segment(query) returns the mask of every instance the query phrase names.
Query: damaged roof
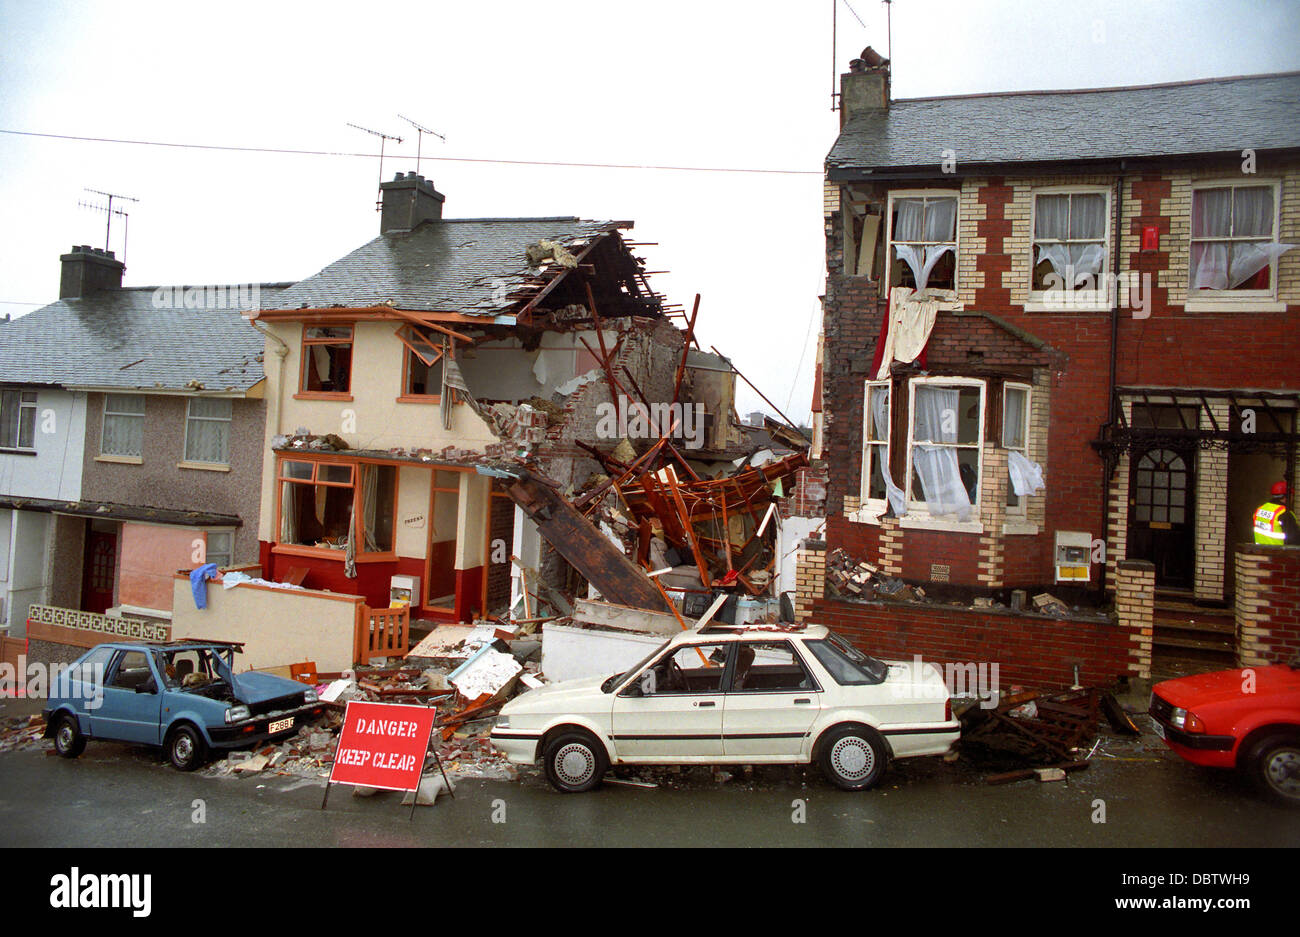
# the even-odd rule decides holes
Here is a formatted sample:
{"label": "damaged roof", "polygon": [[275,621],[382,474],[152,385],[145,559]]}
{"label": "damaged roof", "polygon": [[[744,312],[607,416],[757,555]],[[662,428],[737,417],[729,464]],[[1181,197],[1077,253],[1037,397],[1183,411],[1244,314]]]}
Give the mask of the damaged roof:
{"label": "damaged roof", "polygon": [[274,305],[263,303],[263,309],[288,310],[306,308],[370,308],[384,305],[404,310],[450,312],[486,316],[503,313],[519,302],[509,294],[535,282],[542,269],[528,266],[527,247],[541,240],[557,241],[575,255],[601,236],[627,225],[622,222],[586,221],[573,217],[446,219],[427,221],[408,233],[381,235],[278,295]]}
{"label": "damaged roof", "polygon": [[1282,73],[1108,89],[1018,92],[895,100],[887,109],[856,114],[847,122],[828,155],[826,164],[832,179],[855,176],[853,170],[934,169],[948,150],[954,151],[959,171],[972,165],[1119,159],[1180,155],[1239,154],[1244,147],[1262,150],[1300,148],[1300,72]]}
{"label": "damaged roof", "polygon": [[[284,289],[286,283],[230,286],[138,287],[99,290],[81,298],[64,298],[0,326],[0,380],[6,383],[115,388],[126,390],[201,390],[227,392],[244,392],[264,378],[262,360],[264,337],[242,315],[259,304],[252,297],[259,295],[263,305]],[[227,308],[184,308],[187,294],[195,305],[220,303]]]}

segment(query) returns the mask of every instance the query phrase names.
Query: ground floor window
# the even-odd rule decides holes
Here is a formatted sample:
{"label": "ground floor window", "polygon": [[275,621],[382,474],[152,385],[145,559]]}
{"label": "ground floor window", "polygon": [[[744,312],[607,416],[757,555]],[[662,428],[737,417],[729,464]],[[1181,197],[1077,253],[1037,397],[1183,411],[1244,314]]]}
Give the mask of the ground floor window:
{"label": "ground floor window", "polygon": [[278,543],[345,551],[350,547],[355,554],[392,552],[393,545],[397,468],[391,465],[313,460],[281,459],[279,467],[279,508]]}
{"label": "ground floor window", "polygon": [[966,520],[979,500],[982,453],[985,382],[978,380],[937,378],[913,380],[912,385],[912,404],[909,425],[908,454],[909,469],[907,497],[911,507],[926,510],[933,516],[955,515],[959,520]]}

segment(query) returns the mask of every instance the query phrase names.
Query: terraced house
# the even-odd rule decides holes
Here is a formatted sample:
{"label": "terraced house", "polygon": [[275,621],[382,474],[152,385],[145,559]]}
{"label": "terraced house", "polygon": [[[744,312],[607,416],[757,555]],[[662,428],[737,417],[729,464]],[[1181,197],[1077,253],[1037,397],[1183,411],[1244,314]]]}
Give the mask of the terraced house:
{"label": "terraced house", "polygon": [[[1238,652],[1231,608],[1242,544],[1251,542],[1251,514],[1277,480],[1296,481],[1300,372],[1290,351],[1300,320],[1300,72],[1142,86],[892,100],[889,63],[868,49],[842,79],[840,134],[826,160],[825,203],[827,262],[820,403],[829,492],[827,541],[939,596],[1012,598],[1011,590],[1049,591],[1080,610],[1047,624],[1043,616],[952,608],[922,616],[865,603],[826,600],[819,608],[849,631],[918,629],[911,644],[939,658],[1006,659],[1043,678],[1069,679],[1076,664],[1098,677],[1149,672],[1154,653]],[[1129,632],[1086,624],[1117,592],[1121,602],[1153,579],[1156,621],[1129,618]]]}

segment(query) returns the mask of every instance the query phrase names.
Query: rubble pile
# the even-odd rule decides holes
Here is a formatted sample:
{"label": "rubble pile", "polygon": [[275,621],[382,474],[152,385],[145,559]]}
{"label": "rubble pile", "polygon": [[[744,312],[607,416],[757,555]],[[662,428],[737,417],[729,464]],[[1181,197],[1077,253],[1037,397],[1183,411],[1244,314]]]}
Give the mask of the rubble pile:
{"label": "rubble pile", "polygon": [[887,575],[876,566],[867,562],[854,560],[842,547],[829,552],[826,561],[826,587],[832,596],[870,599],[879,595],[899,601],[925,600],[927,594],[921,587],[908,585],[901,579]]}
{"label": "rubble pile", "polygon": [[41,715],[35,714],[28,717],[14,717],[0,721],[0,752],[28,750],[41,747],[46,722]]}

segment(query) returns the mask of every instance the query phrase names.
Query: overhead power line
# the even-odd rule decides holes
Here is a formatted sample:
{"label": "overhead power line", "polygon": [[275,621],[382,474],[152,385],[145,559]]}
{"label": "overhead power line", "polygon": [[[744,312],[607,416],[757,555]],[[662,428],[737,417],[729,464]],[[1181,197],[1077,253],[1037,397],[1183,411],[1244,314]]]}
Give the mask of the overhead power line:
{"label": "overhead power line", "polygon": [[[590,162],[549,161],[493,158],[450,157],[421,157],[431,161],[468,163],[584,168],[782,175],[805,175],[822,176],[822,170],[767,169],[763,168],[688,166],[653,164],[625,164]],[[47,139],[214,151],[374,159],[379,154],[373,153],[206,144],[96,137],[0,129],[0,134]],[[413,158],[409,153],[401,158]]]}

